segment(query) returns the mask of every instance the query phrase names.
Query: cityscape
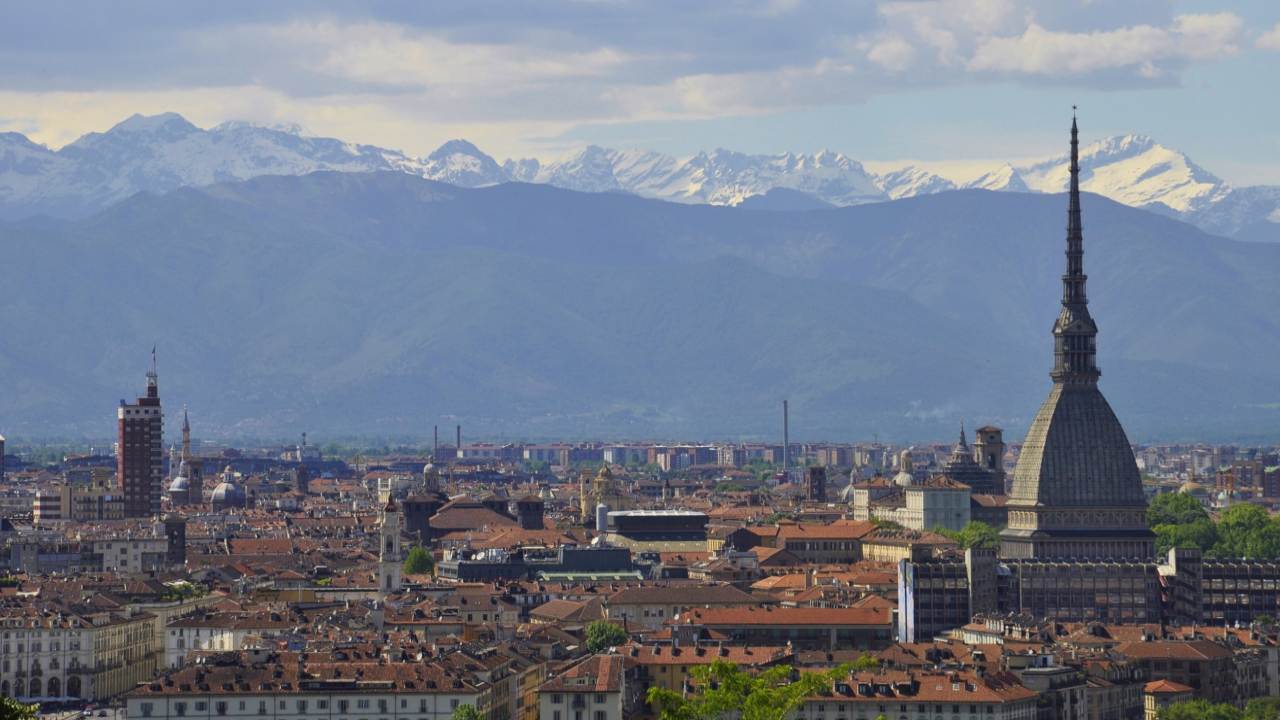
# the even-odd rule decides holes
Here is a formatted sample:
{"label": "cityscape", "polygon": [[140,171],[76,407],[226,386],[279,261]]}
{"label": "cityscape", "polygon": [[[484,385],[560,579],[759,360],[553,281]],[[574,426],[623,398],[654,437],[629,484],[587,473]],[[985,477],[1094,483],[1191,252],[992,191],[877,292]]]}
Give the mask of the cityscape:
{"label": "cityscape", "polygon": [[[202,131],[175,113],[141,115],[53,150],[17,132],[0,134],[0,251],[36,276],[56,265],[64,287],[46,301],[12,270],[1,270],[0,404],[0,719],[553,720],[1272,720],[1280,718],[1280,409],[1272,348],[1280,348],[1280,185],[1231,186],[1152,140],[1091,136],[1088,105],[1057,109],[1052,161],[1007,163],[967,183],[886,161],[874,172],[843,155],[738,155],[586,149],[571,161],[495,160],[461,139],[426,157],[233,121]],[[537,73],[551,73],[585,92],[632,51],[571,53],[570,60],[500,60],[506,31],[484,25],[481,59],[420,48],[378,22],[343,19],[354,7],[288,30],[340,42],[364,34],[408,75],[419,65],[513,72],[571,106],[574,95]],[[1256,33],[1234,14],[1153,14],[1141,28],[1197,47],[1089,70],[1133,78],[1071,76],[1081,95],[1163,93],[1140,85],[1159,73],[1280,49],[1280,23]],[[1075,44],[1117,30],[1045,30],[1027,9],[1021,40],[983,30],[967,63],[988,72],[1001,47],[1028,64],[1060,33]],[[914,11],[891,3],[872,13],[885,27],[848,46],[885,72],[901,73],[922,60],[883,35]],[[907,271],[837,288],[825,265],[853,278],[925,235],[954,248],[911,255]],[[365,83],[370,56],[343,55],[345,82]],[[950,261],[962,255],[1002,278],[994,285]],[[94,254],[122,256],[139,274],[119,277]],[[791,117],[798,100],[732,117]],[[951,18],[944,2],[910,27]],[[371,266],[384,283],[341,282]],[[1024,92],[1071,93],[1040,79]],[[1001,301],[1027,318],[988,314]],[[474,91],[453,86],[461,114]],[[116,304],[99,306],[102,274]],[[1110,11],[1081,4],[1097,23]],[[1128,34],[1113,54],[1141,45]]]}

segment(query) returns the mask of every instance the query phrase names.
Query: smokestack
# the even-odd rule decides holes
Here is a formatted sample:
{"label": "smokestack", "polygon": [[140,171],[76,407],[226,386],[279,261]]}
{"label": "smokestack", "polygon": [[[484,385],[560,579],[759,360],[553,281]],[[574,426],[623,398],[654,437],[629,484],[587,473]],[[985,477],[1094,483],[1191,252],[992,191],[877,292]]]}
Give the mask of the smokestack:
{"label": "smokestack", "polygon": [[783,400],[783,432],[784,436],[783,459],[783,472],[789,481],[790,454],[789,441],[789,413],[788,400]]}
{"label": "smokestack", "polygon": [[433,451],[432,456],[434,460],[438,455],[439,434],[438,429],[438,425],[433,425]]}
{"label": "smokestack", "polygon": [[461,426],[459,423],[456,427],[456,448],[459,452],[459,456],[461,456],[462,443],[461,440]]}

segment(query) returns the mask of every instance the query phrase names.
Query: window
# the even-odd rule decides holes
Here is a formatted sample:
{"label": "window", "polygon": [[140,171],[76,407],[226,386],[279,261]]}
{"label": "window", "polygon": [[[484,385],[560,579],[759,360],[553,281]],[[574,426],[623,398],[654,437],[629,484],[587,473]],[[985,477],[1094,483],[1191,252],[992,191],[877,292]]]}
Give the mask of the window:
{"label": "window", "polygon": [[597,704],[605,704],[605,695],[601,693],[595,694],[595,698],[594,702]]}
{"label": "window", "polygon": [[606,711],[595,711],[594,716],[595,720],[606,720]]}
{"label": "window", "polygon": [[563,700],[562,694],[557,693],[553,693],[551,697],[551,702],[554,704],[562,704]]}
{"label": "window", "polygon": [[199,712],[204,712],[207,708],[207,703],[204,701],[199,701],[195,703],[195,710]]}
{"label": "window", "polygon": [[151,717],[153,710],[153,704],[149,702],[142,702],[140,706],[141,713],[143,717]]}
{"label": "window", "polygon": [[257,714],[260,715],[267,715],[267,702],[264,700],[260,700],[258,705]]}
{"label": "window", "polygon": [[181,716],[185,716],[186,704],[183,702],[178,702],[174,704],[175,714]]}
{"label": "window", "polygon": [[450,700],[450,706],[451,710],[456,710],[460,704],[459,700],[455,698]]}
{"label": "window", "polygon": [[552,713],[553,717],[552,720],[562,720],[562,718],[561,711],[557,710],[556,710]]}
{"label": "window", "polygon": [[370,702],[368,698],[357,699],[357,708],[362,710],[370,708]]}
{"label": "window", "polygon": [[300,714],[306,712],[308,703],[307,700],[301,699],[297,701],[297,709]]}
{"label": "window", "polygon": [[227,711],[227,703],[223,701],[220,701],[215,704],[215,710],[218,715],[226,715]]}
{"label": "window", "polygon": [[317,705],[318,709],[324,710],[328,708],[328,699],[317,699]]}

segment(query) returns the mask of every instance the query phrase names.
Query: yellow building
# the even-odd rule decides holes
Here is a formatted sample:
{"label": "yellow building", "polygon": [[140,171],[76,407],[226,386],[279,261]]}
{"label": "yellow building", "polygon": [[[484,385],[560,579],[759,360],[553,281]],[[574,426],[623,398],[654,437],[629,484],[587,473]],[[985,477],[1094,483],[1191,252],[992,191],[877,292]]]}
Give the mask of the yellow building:
{"label": "yellow building", "polygon": [[102,698],[115,696],[151,678],[156,668],[157,650],[155,643],[155,629],[156,617],[150,613],[134,612],[121,614],[99,614],[91,616],[94,678],[93,684],[95,697]]}
{"label": "yellow building", "polygon": [[579,485],[580,519],[585,524],[589,519],[593,519],[596,506],[600,504],[606,505],[612,510],[621,510],[630,509],[633,505],[630,497],[625,494],[619,482],[615,477],[609,465],[606,462],[588,486],[586,479],[586,473],[580,476]]}

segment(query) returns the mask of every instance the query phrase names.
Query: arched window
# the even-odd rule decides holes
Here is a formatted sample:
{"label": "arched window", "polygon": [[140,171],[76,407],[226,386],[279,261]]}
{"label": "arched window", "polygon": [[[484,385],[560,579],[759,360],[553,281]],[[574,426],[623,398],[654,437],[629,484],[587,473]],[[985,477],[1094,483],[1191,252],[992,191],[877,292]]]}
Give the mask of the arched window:
{"label": "arched window", "polygon": [[81,682],[79,677],[73,676],[68,679],[66,687],[67,694],[72,697],[81,697]]}
{"label": "arched window", "polygon": [[48,680],[48,697],[59,697],[62,695],[61,688],[61,683],[59,677],[53,677]]}
{"label": "arched window", "polygon": [[3,682],[0,682],[0,695],[10,696],[10,684],[8,680],[4,680]]}
{"label": "arched window", "polygon": [[29,687],[30,690],[29,697],[39,697],[41,694],[41,682],[39,678],[32,678]]}

